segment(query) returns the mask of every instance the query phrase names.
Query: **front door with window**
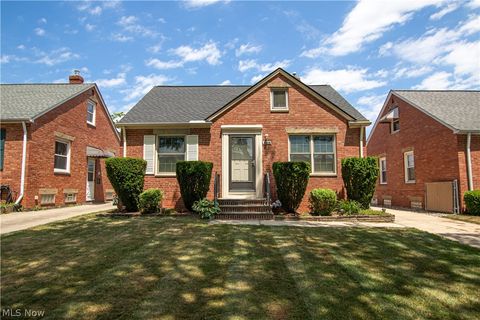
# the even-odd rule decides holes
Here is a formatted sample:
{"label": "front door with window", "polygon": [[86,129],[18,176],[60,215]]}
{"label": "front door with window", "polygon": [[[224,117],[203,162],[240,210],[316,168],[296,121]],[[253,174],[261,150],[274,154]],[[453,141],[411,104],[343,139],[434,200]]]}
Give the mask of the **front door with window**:
{"label": "front door with window", "polygon": [[94,199],[95,178],[95,159],[93,158],[88,158],[87,161],[87,175],[86,196],[86,201],[93,201]]}
{"label": "front door with window", "polygon": [[229,182],[229,190],[234,192],[237,191],[249,191],[247,192],[255,191],[256,179],[256,174],[255,165],[256,161],[255,150],[255,135],[231,135],[229,138],[229,159],[230,163]]}

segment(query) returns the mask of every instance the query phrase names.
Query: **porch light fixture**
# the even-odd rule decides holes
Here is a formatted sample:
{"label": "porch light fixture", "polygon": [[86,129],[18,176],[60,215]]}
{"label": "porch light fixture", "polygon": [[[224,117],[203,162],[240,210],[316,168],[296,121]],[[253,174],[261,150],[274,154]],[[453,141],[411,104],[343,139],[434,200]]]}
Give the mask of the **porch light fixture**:
{"label": "porch light fixture", "polygon": [[268,139],[268,134],[265,134],[264,136],[263,145],[268,146],[272,144],[271,140]]}

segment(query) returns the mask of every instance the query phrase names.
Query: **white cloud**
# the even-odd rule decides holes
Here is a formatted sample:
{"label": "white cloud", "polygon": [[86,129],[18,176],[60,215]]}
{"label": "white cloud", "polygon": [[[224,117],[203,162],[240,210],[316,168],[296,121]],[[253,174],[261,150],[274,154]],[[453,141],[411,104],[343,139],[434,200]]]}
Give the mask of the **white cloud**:
{"label": "white cloud", "polygon": [[249,54],[258,53],[262,50],[262,46],[258,45],[258,46],[253,45],[249,43],[245,44],[242,44],[236,51],[236,56],[238,57],[244,54]]}
{"label": "white cloud", "polygon": [[224,3],[228,3],[230,1],[228,0],[188,0],[183,2],[184,6],[189,9],[195,9],[208,6],[214,4],[222,2]]}
{"label": "white cloud", "polygon": [[91,31],[93,31],[94,30],[96,26],[88,23],[85,25],[85,29],[90,32]]}
{"label": "white cloud", "polygon": [[114,33],[116,34],[112,34],[111,38],[113,41],[120,42],[125,42],[132,41],[133,39],[133,37],[125,35],[118,33]]}
{"label": "white cloud", "polygon": [[288,67],[290,65],[291,61],[286,59],[284,60],[278,61],[271,63],[260,64],[255,60],[250,60],[241,60],[239,61],[238,70],[241,72],[245,72],[252,69],[261,72],[270,72],[278,68],[282,68],[284,69]]}
{"label": "white cloud", "polygon": [[380,111],[383,106],[387,94],[375,95],[369,95],[360,97],[357,102],[357,109],[369,120],[373,123],[376,119]]}
{"label": "white cloud", "polygon": [[452,46],[451,50],[441,61],[447,64],[454,66],[455,73],[460,75],[469,74],[476,75],[480,81],[480,40],[475,42],[466,42],[456,43]]}
{"label": "white cloud", "polygon": [[173,53],[181,58],[183,62],[201,61],[204,60],[211,65],[217,65],[221,63],[220,59],[222,55],[220,51],[217,47],[217,44],[211,41],[210,41],[203,46],[199,48],[193,48],[189,46],[181,46],[177,48],[172,50]]}
{"label": "white cloud", "polygon": [[428,66],[412,66],[408,67],[395,68],[392,73],[394,79],[410,78],[414,78],[422,76],[432,71],[433,69],[432,67]]}
{"label": "white cloud", "polygon": [[125,101],[130,101],[137,98],[143,96],[148,93],[152,87],[158,85],[162,85],[169,81],[169,78],[163,75],[150,74],[146,76],[135,76],[135,85],[130,89],[124,90],[121,92],[127,94],[124,98]]}
{"label": "white cloud", "polygon": [[46,32],[45,31],[44,29],[40,28],[35,28],[34,31],[37,36],[44,36]]}
{"label": "white cloud", "polygon": [[450,81],[451,75],[449,72],[441,71],[437,72],[426,78],[418,85],[413,88],[416,89],[427,89],[432,90],[451,89],[452,84],[453,84],[451,80]]}
{"label": "white cloud", "polygon": [[183,62],[181,61],[172,61],[174,60],[166,61],[162,61],[158,59],[154,58],[146,61],[146,66],[151,66],[159,70],[170,69],[178,68],[183,66]]}
{"label": "white cloud", "polygon": [[157,21],[159,21],[161,23],[165,24],[166,22],[167,21],[163,18],[158,18]]}
{"label": "white cloud", "polygon": [[102,2],[102,4],[103,8],[113,9],[119,7],[121,5],[121,1],[113,0],[108,0],[110,1],[106,1]]}
{"label": "white cloud", "polygon": [[222,82],[221,81],[220,85],[231,85],[232,84],[230,80],[226,80]]}
{"label": "white cloud", "polygon": [[368,78],[368,71],[369,70],[355,67],[350,67],[346,69],[328,70],[317,69],[315,68],[309,70],[301,77],[302,81],[308,84],[330,84],[338,90],[348,93],[371,89],[381,87],[386,85],[386,81],[380,81]]}
{"label": "white cloud", "polygon": [[138,18],[132,15],[130,16],[122,16],[117,23],[118,25],[122,26],[123,30],[146,37],[154,37],[158,35],[158,32],[157,32],[138,23]]}
{"label": "white cloud", "polygon": [[102,12],[102,8],[100,6],[96,6],[92,8],[89,11],[90,14],[93,15],[100,15]]}
{"label": "white cloud", "polygon": [[466,5],[471,9],[475,9],[480,8],[480,0],[473,0],[471,1]]}
{"label": "white cloud", "polygon": [[122,26],[130,25],[136,23],[138,20],[139,19],[134,16],[122,16],[118,22],[116,23]]}
{"label": "white cloud", "polygon": [[50,52],[49,53],[41,52],[38,53],[39,58],[35,61],[33,62],[51,66],[62,63],[68,61],[80,58],[81,57],[77,54],[73,52],[68,48],[64,47],[57,49]]}
{"label": "white cloud", "polygon": [[94,82],[100,87],[104,87],[107,88],[114,87],[126,84],[126,73],[119,73],[116,78],[106,79],[99,79]]}
{"label": "white cloud", "polygon": [[9,63],[15,61],[22,61],[20,60],[24,58],[20,58],[14,55],[1,55],[0,58],[0,63],[3,64]]}
{"label": "white cloud", "polygon": [[43,17],[39,19],[38,22],[38,23],[43,24],[47,24],[47,19]]}
{"label": "white cloud", "polygon": [[251,79],[251,83],[255,83],[259,81],[265,77],[266,76],[262,74],[258,74],[258,75],[252,77]]}
{"label": "white cloud", "polygon": [[17,49],[22,50],[26,49],[26,46],[22,44],[21,44],[17,46]]}
{"label": "white cloud", "polygon": [[460,7],[460,3],[458,2],[453,2],[448,4],[440,10],[430,16],[430,20],[439,20],[445,15],[454,11]]}
{"label": "white cloud", "polygon": [[304,51],[301,56],[312,58],[317,57],[324,53],[328,53],[335,56],[342,56],[362,49],[363,45],[378,39],[387,31],[397,24],[402,24],[411,19],[413,13],[427,6],[442,2],[438,0],[413,1],[397,0],[393,0],[381,6],[381,10],[379,11],[380,2],[369,0],[361,0],[356,5],[349,13],[343,22],[342,27],[326,39],[322,45],[316,48]]}

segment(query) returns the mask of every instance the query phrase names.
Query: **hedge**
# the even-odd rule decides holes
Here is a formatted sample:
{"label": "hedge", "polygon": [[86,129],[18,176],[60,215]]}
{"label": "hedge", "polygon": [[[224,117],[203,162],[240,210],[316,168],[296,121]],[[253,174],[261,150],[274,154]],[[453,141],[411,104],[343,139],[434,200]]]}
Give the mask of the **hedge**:
{"label": "hedge", "polygon": [[337,203],[337,196],[334,190],[328,189],[315,189],[310,192],[309,201],[312,215],[317,215],[328,216],[333,212],[336,207]]}
{"label": "hedge", "polygon": [[310,164],[306,162],[275,162],[272,167],[277,191],[277,196],[285,210],[289,212],[295,212],[298,208],[304,196],[309,179],[311,168]]}
{"label": "hedge", "polygon": [[468,214],[475,215],[480,215],[480,190],[475,190],[471,191],[468,191],[464,193],[464,201],[466,206],[466,210]]}
{"label": "hedge", "polygon": [[163,192],[159,189],[153,188],[143,191],[139,196],[139,208],[142,213],[156,213],[160,211],[160,204],[163,198]]}
{"label": "hedge", "polygon": [[108,158],[105,162],[107,175],[119,199],[124,206],[127,212],[133,212],[138,211],[138,199],[143,190],[144,184],[144,178],[146,166],[146,160],[135,158]]}
{"label": "hedge", "polygon": [[376,183],[378,176],[378,169],[377,158],[373,157],[368,157],[362,158],[353,157],[342,159],[342,176],[347,193],[348,199],[358,201],[363,209],[368,209],[371,201],[374,194]]}
{"label": "hedge", "polygon": [[193,211],[192,207],[195,201],[205,198],[208,192],[210,184],[213,163],[200,161],[180,161],[176,163],[176,175],[180,188],[180,192],[185,206],[189,211]]}

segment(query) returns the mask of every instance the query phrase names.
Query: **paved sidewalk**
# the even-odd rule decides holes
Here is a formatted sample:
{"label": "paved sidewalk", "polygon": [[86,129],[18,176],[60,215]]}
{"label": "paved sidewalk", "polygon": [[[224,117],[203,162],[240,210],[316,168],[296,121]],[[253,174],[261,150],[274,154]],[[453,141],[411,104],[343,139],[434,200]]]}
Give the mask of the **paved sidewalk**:
{"label": "paved sidewalk", "polygon": [[281,221],[271,220],[213,220],[208,223],[213,224],[220,224],[243,225],[251,225],[274,226],[282,226],[305,227],[370,227],[393,228],[405,228],[401,225],[396,223],[384,223],[362,222],[339,222],[331,221],[327,222],[313,221],[301,221],[285,220]]}
{"label": "paved sidewalk", "polygon": [[38,211],[14,212],[16,213],[4,214],[0,215],[0,234],[5,234],[11,232],[25,229],[49,223],[70,218],[77,216],[100,211],[104,211],[115,208],[111,203],[100,204],[89,204],[69,207],[50,209]]}
{"label": "paved sidewalk", "polygon": [[441,217],[439,216],[426,213],[421,213],[407,210],[387,209],[387,212],[395,215],[395,223],[408,227],[416,228],[420,230],[439,235],[452,240],[475,247],[480,248],[480,225]]}

